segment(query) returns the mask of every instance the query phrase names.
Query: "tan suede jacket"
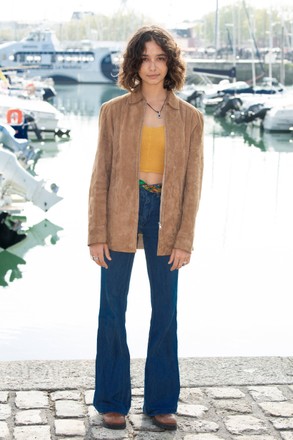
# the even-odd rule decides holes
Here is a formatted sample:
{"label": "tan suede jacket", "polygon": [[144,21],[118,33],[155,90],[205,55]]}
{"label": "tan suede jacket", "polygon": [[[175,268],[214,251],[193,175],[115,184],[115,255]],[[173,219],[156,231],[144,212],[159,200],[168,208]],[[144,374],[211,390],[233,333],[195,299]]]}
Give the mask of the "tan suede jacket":
{"label": "tan suede jacket", "polygon": [[[100,111],[99,124],[99,141],[91,178],[89,194],[89,211],[88,244],[107,243],[111,250],[125,252],[135,252],[137,248],[142,247],[142,242],[137,235],[139,202],[139,171],[141,135],[146,102],[140,90],[115,98],[103,104]],[[196,108],[181,99],[172,92],[168,92],[164,116],[166,135],[165,157],[159,230],[158,255],[170,255],[173,247],[191,252],[193,245],[195,221],[200,199],[203,168],[203,116]]]}

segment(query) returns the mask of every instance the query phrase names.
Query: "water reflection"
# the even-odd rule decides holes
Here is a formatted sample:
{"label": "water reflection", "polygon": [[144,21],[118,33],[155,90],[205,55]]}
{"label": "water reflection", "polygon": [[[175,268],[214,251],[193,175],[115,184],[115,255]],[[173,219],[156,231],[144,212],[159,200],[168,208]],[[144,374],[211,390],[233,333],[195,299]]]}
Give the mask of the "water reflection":
{"label": "water reflection", "polygon": [[70,146],[71,138],[69,137],[60,137],[62,138],[54,139],[55,140],[48,139],[40,141],[33,141],[33,144],[35,148],[41,151],[41,157],[44,158],[52,158],[58,154],[61,150],[64,144],[69,144]]}
{"label": "water reflection", "polygon": [[88,116],[97,116],[101,105],[105,102],[117,96],[126,93],[114,85],[97,85],[79,84],[77,85],[56,85],[57,96],[55,97],[53,102],[56,107],[66,115],[71,114],[71,115]]}
{"label": "water reflection", "polygon": [[220,137],[238,137],[242,139],[245,145],[250,147],[253,146],[258,148],[264,152],[293,153],[293,137],[291,133],[285,132],[272,132],[264,131],[260,126],[252,124],[236,124],[227,120],[224,118],[215,118],[211,115],[206,115],[205,119],[206,123],[206,133],[211,133],[215,136]]}
{"label": "water reflection", "polygon": [[263,151],[269,152],[288,153],[293,153],[293,139],[291,133],[281,133],[267,132],[262,130],[258,127],[251,125],[249,125],[244,135],[244,142],[249,145],[253,145],[259,148]]}
{"label": "water reflection", "polygon": [[[13,244],[15,241],[15,236],[12,240],[10,246],[7,242],[4,250],[0,250],[0,286],[4,287],[15,280],[22,278],[22,272],[18,266],[26,264],[24,257],[28,251],[38,246],[44,246],[49,244],[55,245],[59,239],[58,234],[63,228],[54,224],[48,220],[45,219],[22,232],[23,239]],[[3,242],[1,246],[3,247]]]}
{"label": "water reflection", "polygon": [[18,266],[22,264],[26,264],[26,261],[23,259],[6,250],[0,251],[0,286],[7,287],[9,282],[10,283],[17,279],[22,278],[22,273]]}

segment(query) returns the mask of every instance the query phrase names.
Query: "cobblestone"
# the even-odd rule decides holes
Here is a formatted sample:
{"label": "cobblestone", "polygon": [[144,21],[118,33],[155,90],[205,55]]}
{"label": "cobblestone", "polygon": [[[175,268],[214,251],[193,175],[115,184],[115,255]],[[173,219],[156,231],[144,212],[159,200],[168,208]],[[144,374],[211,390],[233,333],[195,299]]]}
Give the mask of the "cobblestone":
{"label": "cobblestone", "polygon": [[0,403],[7,403],[8,397],[8,392],[0,392]]}
{"label": "cobblestone", "polygon": [[[228,382],[225,369],[225,379],[218,376],[211,385],[209,375],[208,386],[201,377],[200,384],[190,383],[184,377],[181,390],[177,416],[178,430],[172,433],[163,431],[153,425],[151,419],[143,414],[142,410],[144,389],[137,381],[132,390],[132,407],[127,419],[126,430],[116,431],[105,429],[102,424],[102,417],[92,405],[94,392],[92,382],[88,384],[79,382],[78,372],[71,371],[72,377],[77,380],[80,386],[57,389],[44,379],[44,383],[39,390],[41,379],[37,379],[37,386],[30,383],[32,389],[16,389],[12,387],[0,391],[0,440],[94,440],[99,439],[130,440],[293,440],[293,371],[285,384],[283,376],[279,383],[269,383],[268,376],[262,384],[260,373],[258,373],[258,384],[248,382],[255,367],[247,367],[246,384],[242,377],[240,384],[234,371],[230,370],[230,386]],[[79,375],[83,372],[81,367]]]}
{"label": "cobblestone", "polygon": [[254,416],[248,415],[237,415],[235,416],[231,416],[227,417],[224,421],[226,427],[229,432],[233,434],[245,434],[249,433],[256,434],[262,434],[267,432],[267,427],[265,421],[262,420]]}
{"label": "cobblestone", "polygon": [[13,432],[15,440],[51,440],[50,427],[48,426],[23,426],[21,427],[15,427]]}
{"label": "cobblestone", "polygon": [[281,429],[288,430],[286,429],[291,430],[293,431],[293,418],[277,418],[272,420],[272,423],[275,428],[278,429],[283,430]]}
{"label": "cobblestone", "polygon": [[16,393],[16,398],[15,403],[17,407],[21,409],[38,408],[47,408],[49,405],[48,397],[47,393],[40,391],[21,391]]}
{"label": "cobblestone", "polygon": [[254,400],[259,401],[268,401],[272,402],[279,401],[283,401],[287,400],[283,393],[282,392],[278,387],[272,386],[260,386],[256,387],[248,387],[248,389]]}
{"label": "cobblestone", "polygon": [[7,423],[3,421],[0,421],[0,439],[1,439],[5,440],[9,438],[9,432]]}
{"label": "cobblestone", "polygon": [[86,433],[84,421],[73,419],[60,420],[62,419],[56,419],[55,422],[55,432],[57,436],[60,435],[67,435],[65,436],[72,435],[85,436]]}
{"label": "cobblestone", "polygon": [[56,416],[61,418],[72,417],[76,417],[78,418],[83,417],[86,409],[85,409],[83,404],[74,400],[58,400],[55,406]]}
{"label": "cobblestone", "polygon": [[26,410],[22,411],[19,411],[15,416],[15,424],[18,425],[36,425],[46,423],[46,419],[44,415],[42,418],[42,414],[41,410]]}
{"label": "cobblestone", "polygon": [[11,407],[7,404],[0,404],[0,420],[5,420],[10,417],[11,413]]}
{"label": "cobblestone", "polygon": [[290,402],[277,402],[279,403],[273,402],[267,402],[261,403],[259,404],[265,413],[265,414],[280,417],[292,417],[293,415],[293,400]]}

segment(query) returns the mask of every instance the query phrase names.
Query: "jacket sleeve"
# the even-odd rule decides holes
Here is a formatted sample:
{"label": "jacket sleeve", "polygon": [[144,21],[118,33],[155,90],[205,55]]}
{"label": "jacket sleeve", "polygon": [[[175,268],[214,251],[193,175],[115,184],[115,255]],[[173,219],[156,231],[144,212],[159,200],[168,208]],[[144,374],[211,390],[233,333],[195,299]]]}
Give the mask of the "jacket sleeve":
{"label": "jacket sleeve", "polygon": [[193,249],[195,222],[200,200],[202,184],[203,170],[203,153],[204,147],[203,143],[204,131],[204,122],[202,113],[197,110],[197,123],[194,128],[191,135],[188,161],[185,180],[185,184],[183,198],[181,224],[175,242],[175,248],[184,250],[190,253]]}
{"label": "jacket sleeve", "polygon": [[111,174],[112,152],[112,146],[113,130],[109,106],[107,104],[103,104],[100,110],[99,119],[99,132],[98,145],[94,161],[93,166],[89,190],[88,213],[88,245],[99,243],[107,243],[107,214],[108,192]]}

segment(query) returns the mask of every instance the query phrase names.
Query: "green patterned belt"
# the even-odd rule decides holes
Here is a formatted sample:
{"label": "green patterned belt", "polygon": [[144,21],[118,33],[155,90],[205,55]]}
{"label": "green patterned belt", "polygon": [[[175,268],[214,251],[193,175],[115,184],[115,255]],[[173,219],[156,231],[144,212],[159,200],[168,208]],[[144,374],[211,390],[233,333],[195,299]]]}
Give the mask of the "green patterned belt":
{"label": "green patterned belt", "polygon": [[139,186],[152,193],[158,193],[160,194],[162,189],[162,185],[161,183],[157,184],[152,184],[150,185],[143,181],[144,180],[139,180]]}

